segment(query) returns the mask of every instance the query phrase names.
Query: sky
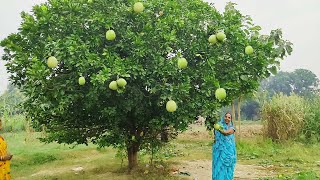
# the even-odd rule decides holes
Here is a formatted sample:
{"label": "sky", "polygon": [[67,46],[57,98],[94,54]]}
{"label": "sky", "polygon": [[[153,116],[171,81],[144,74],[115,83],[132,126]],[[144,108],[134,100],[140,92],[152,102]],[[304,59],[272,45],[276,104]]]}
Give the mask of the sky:
{"label": "sky", "polygon": [[[233,2],[237,4],[236,8],[240,10],[242,14],[251,16],[255,24],[262,27],[261,34],[268,34],[273,29],[282,29],[283,33],[283,38],[289,40],[294,44],[293,49],[293,53],[281,62],[280,70],[285,71],[292,71],[299,68],[309,69],[320,78],[320,58],[318,58],[318,54],[320,38],[318,34],[320,30],[320,0],[267,0],[263,1],[255,0],[205,0],[205,1],[214,3],[216,8],[222,12],[227,2]],[[0,0],[0,41],[11,33],[16,33],[21,21],[20,14],[21,11],[30,11],[33,5],[47,1],[45,0]],[[8,76],[4,65],[4,61],[0,60],[0,93],[4,92],[8,83]],[[4,53],[0,47],[0,57]]]}

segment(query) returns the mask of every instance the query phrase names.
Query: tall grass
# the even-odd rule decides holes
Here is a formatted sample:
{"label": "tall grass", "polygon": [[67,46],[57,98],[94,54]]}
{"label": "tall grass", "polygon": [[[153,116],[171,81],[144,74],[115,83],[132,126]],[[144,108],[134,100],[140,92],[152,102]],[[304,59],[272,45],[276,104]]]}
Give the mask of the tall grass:
{"label": "tall grass", "polygon": [[22,114],[18,114],[16,115],[11,116],[7,115],[3,115],[5,116],[1,117],[2,123],[2,131],[7,132],[17,132],[26,131],[29,127],[29,125],[24,115]]}
{"label": "tall grass", "polygon": [[274,95],[271,100],[263,105],[262,109],[261,118],[265,121],[264,132],[267,136],[273,140],[279,141],[283,141],[297,138],[299,133],[303,127],[304,120],[305,116],[306,108],[304,99],[296,95],[287,96],[282,94]]}

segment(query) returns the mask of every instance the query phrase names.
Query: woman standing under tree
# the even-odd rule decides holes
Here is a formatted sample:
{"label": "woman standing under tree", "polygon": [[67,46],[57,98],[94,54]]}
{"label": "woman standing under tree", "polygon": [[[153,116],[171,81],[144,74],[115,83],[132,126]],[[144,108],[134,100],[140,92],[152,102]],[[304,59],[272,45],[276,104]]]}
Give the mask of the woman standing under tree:
{"label": "woman standing under tree", "polygon": [[[10,180],[11,176],[10,175],[10,160],[12,159],[12,155],[8,154],[7,151],[7,145],[2,136],[0,136],[0,180]],[[2,122],[0,118],[0,131],[2,128]]]}
{"label": "woman standing under tree", "polygon": [[230,113],[226,113],[224,117],[222,117],[220,121],[214,125],[215,130],[215,143],[213,144],[212,161],[212,180],[232,180],[234,175],[234,170],[236,162],[236,152],[235,139],[234,135],[235,129],[233,126],[232,121],[232,117]]}

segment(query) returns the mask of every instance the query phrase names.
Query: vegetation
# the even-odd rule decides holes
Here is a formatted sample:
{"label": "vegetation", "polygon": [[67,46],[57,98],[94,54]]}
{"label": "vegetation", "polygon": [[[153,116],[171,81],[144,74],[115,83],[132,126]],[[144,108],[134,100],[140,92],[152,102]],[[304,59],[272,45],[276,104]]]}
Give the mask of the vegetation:
{"label": "vegetation", "polygon": [[287,140],[297,138],[297,136],[302,129],[304,125],[304,121],[306,109],[304,99],[296,95],[288,96],[281,94],[275,96],[268,102],[264,104],[261,110],[261,117],[265,122],[265,126],[264,130],[266,135],[274,140],[284,141]]}
{"label": "vegetation", "polygon": [[316,94],[319,84],[319,80],[315,74],[309,70],[305,69],[297,69],[292,72],[280,72],[275,76],[270,77],[265,80],[263,80],[261,86],[261,90],[267,91],[270,97],[280,92],[288,96],[292,93],[294,93],[300,96],[303,96],[307,98],[312,98]]}
{"label": "vegetation", "polygon": [[309,143],[320,142],[320,98],[319,96],[307,101],[307,109],[305,115],[304,127],[302,133],[302,139]]}
{"label": "vegetation", "polygon": [[[47,136],[43,137],[43,141],[73,144],[87,144],[91,142],[101,147],[110,146],[126,150],[130,169],[137,165],[138,151],[157,147],[179,132],[185,130],[197,115],[214,115],[222,105],[229,105],[233,99],[258,89],[260,80],[276,72],[281,59],[292,52],[291,43],[282,39],[282,30],[274,30],[268,35],[260,35],[261,27],[255,25],[250,17],[242,15],[231,3],[226,6],[224,13],[219,13],[212,5],[199,0],[182,0],[176,1],[154,0],[134,5],[134,1],[94,0],[74,0],[64,1],[50,0],[46,3],[34,6],[31,13],[21,12],[23,21],[18,32],[10,35],[0,43],[5,52],[3,58],[6,62],[11,81],[21,90],[27,98],[23,107],[35,130],[45,130]],[[225,88],[228,97],[221,101],[215,100],[214,93],[217,88]],[[169,100],[173,105],[168,112],[165,107]]]}
{"label": "vegetation", "polygon": [[[126,168],[127,162],[122,160],[117,151],[111,148],[98,148],[90,142],[89,146],[81,145],[75,146],[57,144],[57,143],[44,144],[37,140],[43,134],[35,132],[30,132],[6,133],[2,134],[8,142],[10,152],[15,155],[11,165],[13,179],[27,178],[38,179],[77,179],[81,178],[86,179],[103,179],[110,176],[114,179],[154,179],[155,176],[159,179],[182,179],[187,176],[179,176],[170,174],[172,168],[180,164],[184,166],[185,161],[193,161],[198,160],[211,161],[211,150],[212,140],[205,129],[205,127],[192,126],[189,130],[179,135],[177,139],[169,143],[169,145],[156,153],[154,157],[154,166],[150,165],[150,156],[141,151],[139,159],[141,163],[137,169],[129,173]],[[315,157],[320,157],[319,149],[320,143],[309,144],[305,144],[294,142],[278,143],[271,140],[263,138],[260,133],[253,135],[247,132],[246,136],[242,137],[240,142],[237,143],[238,165],[245,164],[257,166],[274,176],[270,177],[261,177],[261,179],[290,179],[298,177],[301,179],[309,179],[304,177],[320,177],[320,164]],[[253,123],[244,121],[243,129],[255,127],[261,123],[257,121]],[[206,173],[210,176],[211,171],[209,169]]]}

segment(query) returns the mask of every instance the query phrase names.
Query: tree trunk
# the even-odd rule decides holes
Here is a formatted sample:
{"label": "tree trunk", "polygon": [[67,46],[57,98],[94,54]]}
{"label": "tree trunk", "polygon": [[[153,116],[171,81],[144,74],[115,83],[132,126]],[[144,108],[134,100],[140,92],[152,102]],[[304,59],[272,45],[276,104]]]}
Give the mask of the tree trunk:
{"label": "tree trunk", "polygon": [[169,132],[167,131],[169,131],[168,127],[164,127],[160,135],[161,135],[161,141],[164,142],[169,142]]}
{"label": "tree trunk", "polygon": [[139,147],[138,143],[134,142],[130,145],[131,146],[127,148],[128,160],[128,166],[130,170],[131,170],[136,167],[137,167],[138,163],[138,153]]}
{"label": "tree trunk", "polygon": [[241,132],[241,96],[240,94],[238,101],[238,140],[240,140]]}
{"label": "tree trunk", "polygon": [[[232,101],[232,119],[234,127],[237,129],[236,124],[236,120],[235,107],[235,101],[236,100]],[[236,132],[236,139],[238,135]]]}
{"label": "tree trunk", "polygon": [[[235,99],[232,103],[232,121],[233,119],[235,123],[236,118],[235,107]],[[236,124],[233,125],[236,127]]]}

